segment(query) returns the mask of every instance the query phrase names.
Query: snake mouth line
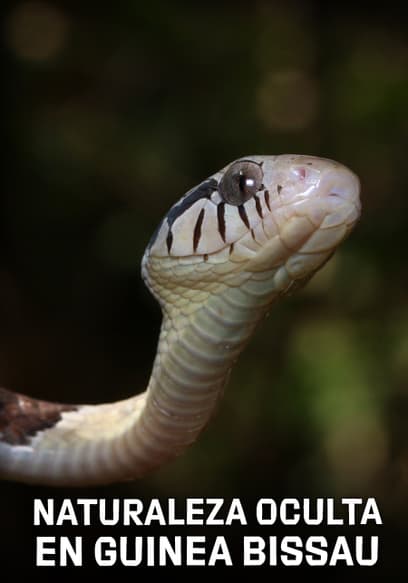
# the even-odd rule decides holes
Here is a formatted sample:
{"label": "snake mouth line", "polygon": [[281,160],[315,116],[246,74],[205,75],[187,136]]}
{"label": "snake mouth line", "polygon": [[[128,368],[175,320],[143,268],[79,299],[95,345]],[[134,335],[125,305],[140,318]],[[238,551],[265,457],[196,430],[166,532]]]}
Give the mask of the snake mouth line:
{"label": "snake mouth line", "polygon": [[[325,196],[343,201],[342,210],[346,204],[351,208],[347,211],[341,213],[341,219],[336,221],[332,217],[336,214],[332,212],[326,212],[318,223],[314,222],[308,214],[295,214],[278,228],[274,220],[275,234],[270,234],[265,225],[267,217],[259,218],[244,235],[234,242],[225,244],[217,250],[207,253],[194,253],[187,255],[172,256],[172,259],[182,264],[212,263],[214,264],[226,262],[230,260],[236,263],[242,263],[255,258],[258,253],[265,252],[268,247],[274,243],[278,236],[280,244],[285,248],[287,255],[300,252],[310,254],[318,253],[322,250],[303,249],[306,244],[318,233],[325,235],[340,228],[344,227],[344,235],[338,238],[339,242],[348,234],[360,217],[360,206],[351,201],[345,201],[341,195],[334,191]],[[295,244],[289,244],[284,235],[285,229],[291,220],[306,220],[312,229],[305,232],[304,236],[298,235]],[[245,240],[250,235],[257,248],[248,248],[245,244]],[[240,242],[245,246],[246,254],[235,253]],[[257,240],[256,232],[258,228],[262,229],[264,240]],[[338,244],[337,240],[328,245],[328,250]],[[220,261],[210,261],[218,256]],[[291,207],[290,203],[282,206]]]}

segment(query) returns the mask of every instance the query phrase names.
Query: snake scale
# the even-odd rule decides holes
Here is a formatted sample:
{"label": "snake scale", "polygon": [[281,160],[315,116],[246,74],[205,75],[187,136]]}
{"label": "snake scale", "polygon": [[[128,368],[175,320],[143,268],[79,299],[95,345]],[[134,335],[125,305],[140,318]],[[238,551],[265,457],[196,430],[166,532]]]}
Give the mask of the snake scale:
{"label": "snake scale", "polygon": [[67,405],[37,400],[5,389],[0,389],[0,477],[24,482],[57,485],[84,485],[108,483],[140,477],[183,452],[206,426],[222,393],[230,371],[258,323],[275,301],[306,282],[330,257],[360,217],[359,181],[353,172],[335,161],[311,156],[291,155],[266,156],[256,155],[236,160],[192,189],[174,205],[163,219],[147,247],[142,262],[143,279],[161,306],[163,317],[157,352],[146,392],[121,401],[96,405]]}

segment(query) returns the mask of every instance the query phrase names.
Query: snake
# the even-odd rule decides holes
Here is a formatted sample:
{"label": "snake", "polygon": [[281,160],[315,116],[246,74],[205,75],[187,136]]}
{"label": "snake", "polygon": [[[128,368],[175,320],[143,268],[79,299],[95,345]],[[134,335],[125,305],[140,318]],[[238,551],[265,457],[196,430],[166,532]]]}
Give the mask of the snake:
{"label": "snake", "polygon": [[0,389],[0,478],[9,480],[49,485],[89,486],[141,478],[183,453],[196,439],[214,415],[233,366],[260,322],[275,303],[303,285],[327,262],[358,221],[361,211],[359,179],[347,166],[329,159],[306,155],[248,155],[234,161],[187,192],[165,215],[148,244],[142,259],[142,278],[162,308],[162,320],[156,354],[147,390],[119,401],[99,404],[71,405],[37,399],[4,388]]}

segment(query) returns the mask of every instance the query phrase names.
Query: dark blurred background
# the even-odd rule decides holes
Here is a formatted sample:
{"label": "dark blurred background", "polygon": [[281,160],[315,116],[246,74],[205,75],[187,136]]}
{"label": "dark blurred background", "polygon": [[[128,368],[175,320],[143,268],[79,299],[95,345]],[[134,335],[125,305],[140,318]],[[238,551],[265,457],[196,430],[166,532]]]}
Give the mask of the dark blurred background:
{"label": "dark blurred background", "polygon": [[[276,307],[238,363],[216,418],[190,451],[175,462],[139,482],[84,490],[58,490],[5,483],[0,484],[1,562],[19,568],[33,565],[32,501],[34,497],[159,497],[214,496],[252,501],[260,497],[375,496],[383,516],[379,569],[403,576],[408,532],[408,373],[407,228],[408,48],[406,3],[389,2],[377,10],[369,4],[288,1],[134,2],[130,0],[118,3],[23,1],[5,4],[1,31],[5,76],[3,84],[5,130],[3,134],[4,183],[0,218],[0,381],[4,386],[42,398],[70,402],[100,402],[122,398],[145,389],[155,351],[160,319],[159,309],[141,283],[139,263],[150,235],[169,206],[191,187],[235,158],[254,153],[307,153],[336,159],[350,166],[362,179],[363,218],[348,241],[305,290]],[[351,573],[330,570],[331,579],[350,578]],[[372,568],[358,574],[360,581],[378,571]]]}

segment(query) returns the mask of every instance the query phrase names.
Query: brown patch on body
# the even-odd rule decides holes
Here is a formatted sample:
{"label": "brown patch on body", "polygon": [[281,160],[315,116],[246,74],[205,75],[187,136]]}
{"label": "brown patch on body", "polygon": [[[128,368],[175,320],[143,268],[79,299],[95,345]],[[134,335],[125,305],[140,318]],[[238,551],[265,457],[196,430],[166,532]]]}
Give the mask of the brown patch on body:
{"label": "brown patch on body", "polygon": [[62,411],[74,411],[79,408],[75,406],[49,402],[30,398],[26,396],[6,389],[0,388],[0,441],[15,445],[25,445],[29,443],[31,437],[38,432],[54,426],[61,418]]}

